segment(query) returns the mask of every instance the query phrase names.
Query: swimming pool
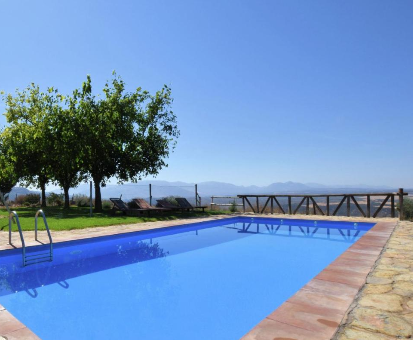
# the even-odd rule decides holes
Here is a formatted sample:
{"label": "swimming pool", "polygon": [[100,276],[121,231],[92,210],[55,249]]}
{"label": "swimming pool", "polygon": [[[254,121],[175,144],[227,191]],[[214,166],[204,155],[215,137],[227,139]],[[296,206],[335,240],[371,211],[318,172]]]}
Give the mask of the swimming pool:
{"label": "swimming pool", "polygon": [[22,267],[21,252],[16,250],[0,252],[0,303],[42,339],[164,339],[238,339],[291,296],[369,230],[375,224],[363,223],[237,217],[217,221],[197,223],[189,225],[55,244],[54,261]]}

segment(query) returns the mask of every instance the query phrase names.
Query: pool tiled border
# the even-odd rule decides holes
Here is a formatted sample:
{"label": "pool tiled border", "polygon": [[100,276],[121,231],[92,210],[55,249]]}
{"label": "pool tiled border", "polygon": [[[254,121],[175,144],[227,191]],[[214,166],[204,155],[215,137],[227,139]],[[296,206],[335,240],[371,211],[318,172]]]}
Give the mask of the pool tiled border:
{"label": "pool tiled border", "polygon": [[[294,295],[263,320],[241,339],[246,340],[329,340],[336,332],[356,296],[365,283],[367,276],[374,266],[398,222],[394,220],[390,222],[379,222],[347,250]],[[87,233],[74,235],[61,233],[61,237],[53,238],[58,242],[91,238],[108,235],[180,225],[194,222],[194,220],[162,222],[160,223],[152,222],[149,227],[134,228],[129,226],[119,226],[112,231],[110,227],[89,229]],[[39,339],[34,333],[0,305],[0,339]],[[198,219],[195,222],[227,218],[229,216],[217,216],[213,218]],[[2,245],[0,251],[11,247]],[[118,227],[125,227],[121,231]],[[299,215],[294,218],[301,218]],[[366,219],[364,221],[373,222]],[[270,217],[265,215],[261,217]]]}

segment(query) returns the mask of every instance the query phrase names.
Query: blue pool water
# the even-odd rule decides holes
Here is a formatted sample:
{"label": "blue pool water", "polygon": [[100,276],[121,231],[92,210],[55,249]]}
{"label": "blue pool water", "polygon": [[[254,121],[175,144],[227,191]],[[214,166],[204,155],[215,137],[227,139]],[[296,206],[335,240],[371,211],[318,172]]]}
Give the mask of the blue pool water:
{"label": "blue pool water", "polygon": [[55,245],[54,261],[22,267],[21,253],[17,250],[0,252],[0,303],[43,339],[199,339],[238,339],[309,281],[374,225],[366,223],[290,220],[239,217],[211,222],[197,223],[185,226],[63,243]]}

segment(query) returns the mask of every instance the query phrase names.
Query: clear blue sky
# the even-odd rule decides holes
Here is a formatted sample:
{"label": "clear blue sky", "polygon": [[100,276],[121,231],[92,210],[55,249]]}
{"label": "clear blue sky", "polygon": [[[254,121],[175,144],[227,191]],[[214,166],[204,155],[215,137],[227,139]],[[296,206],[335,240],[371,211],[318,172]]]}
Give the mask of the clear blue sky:
{"label": "clear blue sky", "polygon": [[[173,108],[178,117],[181,134],[176,150],[169,159],[169,168],[162,170],[158,179],[199,182],[209,180],[262,185],[280,181],[317,182],[325,184],[363,184],[413,187],[413,154],[412,150],[413,102],[413,0],[366,1],[297,1],[155,1],[0,1],[0,89],[10,92],[34,82],[44,86],[55,86],[63,93],[80,86],[88,73],[98,91],[114,69],[124,78],[131,90],[140,86],[153,92],[166,84],[171,86],[175,100]],[[0,125],[6,123],[2,115]]]}

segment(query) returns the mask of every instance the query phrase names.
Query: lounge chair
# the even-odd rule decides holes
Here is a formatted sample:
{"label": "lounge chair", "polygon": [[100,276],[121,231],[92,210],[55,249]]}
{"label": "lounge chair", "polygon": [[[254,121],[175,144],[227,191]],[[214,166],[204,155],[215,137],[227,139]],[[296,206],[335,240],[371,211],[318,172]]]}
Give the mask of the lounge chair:
{"label": "lounge chair", "polygon": [[149,214],[150,211],[159,212],[171,211],[171,209],[169,208],[157,207],[151,206],[148,202],[141,198],[136,198],[132,200],[135,202],[139,209],[147,210]]}
{"label": "lounge chair", "polygon": [[183,211],[188,209],[184,208],[183,208],[179,206],[175,205],[168,201],[163,199],[159,199],[161,200],[157,200],[157,207],[161,208],[165,208],[174,211]]}
{"label": "lounge chair", "polygon": [[202,212],[204,212],[206,207],[208,206],[192,206],[188,201],[186,198],[175,198],[175,199],[179,205],[181,207],[187,210],[187,211],[192,210],[198,209],[202,209]]}
{"label": "lounge chair", "polygon": [[112,209],[113,214],[117,212],[117,211],[121,211],[124,215],[128,215],[137,216],[138,214],[142,214],[149,211],[146,210],[148,209],[132,209],[128,207],[128,206],[122,199],[118,198],[110,198],[110,200],[114,205]]}

